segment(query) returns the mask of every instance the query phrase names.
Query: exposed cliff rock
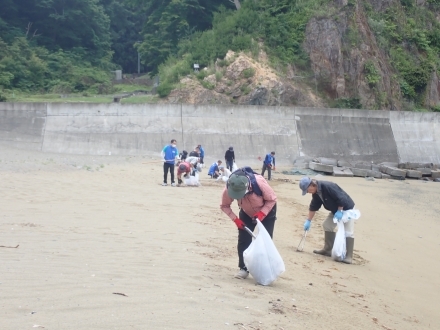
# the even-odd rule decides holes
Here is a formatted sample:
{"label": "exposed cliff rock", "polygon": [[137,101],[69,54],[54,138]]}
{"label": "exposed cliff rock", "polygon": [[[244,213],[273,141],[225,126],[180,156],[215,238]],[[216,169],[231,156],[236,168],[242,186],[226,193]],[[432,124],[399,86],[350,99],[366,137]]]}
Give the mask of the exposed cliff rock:
{"label": "exposed cliff rock", "polygon": [[310,56],[307,65],[292,62],[278,71],[271,67],[268,57],[264,51],[264,39],[258,41],[260,50],[257,56],[229,51],[223,59],[218,59],[213,66],[198,74],[192,74],[182,79],[177,89],[173,90],[165,102],[208,103],[278,106],[339,107],[398,110],[407,109],[423,109],[440,110],[440,83],[438,71],[440,46],[440,5],[426,0],[403,1],[399,0],[336,0],[326,3],[326,7],[316,11],[307,22],[301,48]]}
{"label": "exposed cliff rock", "polygon": [[363,11],[359,6],[355,10],[341,11],[336,15],[330,18],[314,18],[309,21],[306,30],[306,37],[304,46],[310,57],[312,67],[322,86],[332,98],[359,98],[364,108],[377,109],[400,109],[400,88],[397,82],[391,79],[393,72],[389,65],[388,60],[379,48]]}
{"label": "exposed cliff rock", "polygon": [[[224,60],[218,60],[215,65],[214,72],[208,74],[200,81],[194,76],[189,76],[182,79],[178,88],[172,91],[165,102],[176,103],[181,102],[195,104],[217,103],[222,104],[265,105],[273,106],[282,105],[293,105],[315,107],[321,107],[326,104],[320,97],[315,95],[309,86],[298,83],[275,73],[267,64],[267,57],[264,53],[260,53],[258,62],[245,54],[229,51]],[[290,68],[287,76],[294,76],[293,69]]]}

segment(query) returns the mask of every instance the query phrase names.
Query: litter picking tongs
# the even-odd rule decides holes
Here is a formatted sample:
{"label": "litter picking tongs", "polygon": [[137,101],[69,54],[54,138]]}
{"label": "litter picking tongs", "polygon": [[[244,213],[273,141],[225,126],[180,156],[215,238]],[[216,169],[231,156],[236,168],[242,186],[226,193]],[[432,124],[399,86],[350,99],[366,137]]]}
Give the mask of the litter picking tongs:
{"label": "litter picking tongs", "polygon": [[244,228],[255,240],[256,236],[255,235],[248,227],[244,226]]}
{"label": "litter picking tongs", "polygon": [[304,248],[306,240],[307,234],[308,231],[304,231],[304,234],[303,234],[300,242],[296,250],[298,252],[302,252]]}

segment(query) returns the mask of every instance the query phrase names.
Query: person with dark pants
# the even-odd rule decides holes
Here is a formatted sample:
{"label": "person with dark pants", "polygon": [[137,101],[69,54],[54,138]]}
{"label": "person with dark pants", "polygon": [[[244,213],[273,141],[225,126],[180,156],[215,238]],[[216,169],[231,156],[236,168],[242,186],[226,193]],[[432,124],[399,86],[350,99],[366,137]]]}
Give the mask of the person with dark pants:
{"label": "person with dark pants", "polygon": [[203,147],[199,144],[198,146],[200,154],[200,164],[204,164],[204,160],[205,152]]}
{"label": "person with dark pants", "polygon": [[164,173],[164,179],[162,185],[163,186],[167,186],[167,181],[168,171],[170,171],[171,177],[171,185],[175,187],[174,174],[175,160],[178,155],[178,151],[176,147],[177,142],[175,139],[171,139],[171,144],[165,146],[162,151],[161,154],[163,158],[164,163],[163,167]]}
{"label": "person with dark pants", "polygon": [[[240,269],[246,269],[243,258],[243,253],[249,246],[252,242],[252,236],[248,232],[243,230],[238,230],[238,239],[237,250],[239,259],[239,263],[238,265]],[[276,203],[269,213],[264,219],[262,223],[269,234],[271,238],[273,238],[273,234],[276,217]],[[253,232],[256,226],[256,221],[253,221],[251,217],[250,217],[241,209],[239,213],[239,218],[244,222],[245,226],[249,228]]]}
{"label": "person with dark pants", "polygon": [[[260,220],[272,238],[276,216],[276,202],[277,198],[274,191],[262,176],[254,172],[249,168],[241,168],[231,174],[222,195],[222,202],[220,206],[221,210],[230,217],[230,218],[236,225],[238,229],[238,239],[237,250],[240,270],[234,277],[242,279],[248,278],[249,273],[243,261],[243,252],[248,248],[252,241],[252,237],[245,230],[246,227],[253,231],[256,225],[256,219]],[[238,218],[232,210],[231,205],[235,198],[240,209]]]}
{"label": "person with dark pants", "polygon": [[227,168],[231,171],[232,171],[233,165],[235,161],[235,154],[232,146],[230,147],[229,147],[225,154],[225,159]]}
{"label": "person with dark pants", "polygon": [[264,177],[264,174],[267,168],[268,174],[268,180],[271,180],[271,173],[272,169],[275,170],[275,151],[273,151],[269,154],[267,154],[263,162],[263,166],[261,175]]}

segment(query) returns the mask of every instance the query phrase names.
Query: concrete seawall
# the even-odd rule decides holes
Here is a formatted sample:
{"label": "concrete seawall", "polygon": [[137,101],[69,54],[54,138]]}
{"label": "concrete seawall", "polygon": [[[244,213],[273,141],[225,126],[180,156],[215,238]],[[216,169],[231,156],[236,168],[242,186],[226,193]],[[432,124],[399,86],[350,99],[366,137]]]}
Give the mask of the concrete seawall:
{"label": "concrete seawall", "polygon": [[209,159],[218,158],[222,159],[225,151],[230,145],[234,146],[238,163],[245,161],[251,165],[260,162],[256,159],[275,149],[278,164],[291,164],[300,157],[329,157],[353,161],[394,162],[403,161],[440,163],[440,114],[336,109],[322,109],[287,107],[273,107],[170,104],[166,105],[146,104],[138,105],[120,104],[0,103],[0,143],[19,148],[38,150],[45,152],[108,155],[158,155],[162,147],[173,138],[178,139],[178,150],[190,150],[199,143],[204,146]]}

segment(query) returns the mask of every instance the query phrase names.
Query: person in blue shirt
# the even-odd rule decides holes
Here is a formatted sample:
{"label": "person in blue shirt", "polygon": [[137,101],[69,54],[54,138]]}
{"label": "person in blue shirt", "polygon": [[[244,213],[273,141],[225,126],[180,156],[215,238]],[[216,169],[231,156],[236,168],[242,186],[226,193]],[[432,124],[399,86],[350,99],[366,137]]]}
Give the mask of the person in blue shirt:
{"label": "person in blue shirt", "polygon": [[219,177],[220,173],[219,172],[219,167],[222,163],[222,161],[221,160],[217,160],[219,161],[213,163],[210,167],[208,173],[208,175],[215,179]]}
{"label": "person in blue shirt", "polygon": [[204,161],[203,161],[205,153],[204,148],[199,144],[198,146],[199,150],[200,164],[204,164]]}
{"label": "person in blue shirt", "polygon": [[165,146],[162,151],[161,154],[163,158],[164,163],[163,167],[164,173],[164,179],[162,185],[163,186],[167,186],[167,181],[168,171],[170,171],[171,179],[171,184],[173,187],[175,186],[174,175],[175,160],[178,156],[179,155],[178,150],[176,146],[177,142],[175,139],[172,139],[170,144]]}
{"label": "person in blue shirt", "polygon": [[268,180],[271,180],[271,173],[272,169],[275,170],[275,153],[273,150],[271,153],[267,154],[263,162],[263,166],[261,175],[264,177],[264,174],[267,168],[268,174]]}

